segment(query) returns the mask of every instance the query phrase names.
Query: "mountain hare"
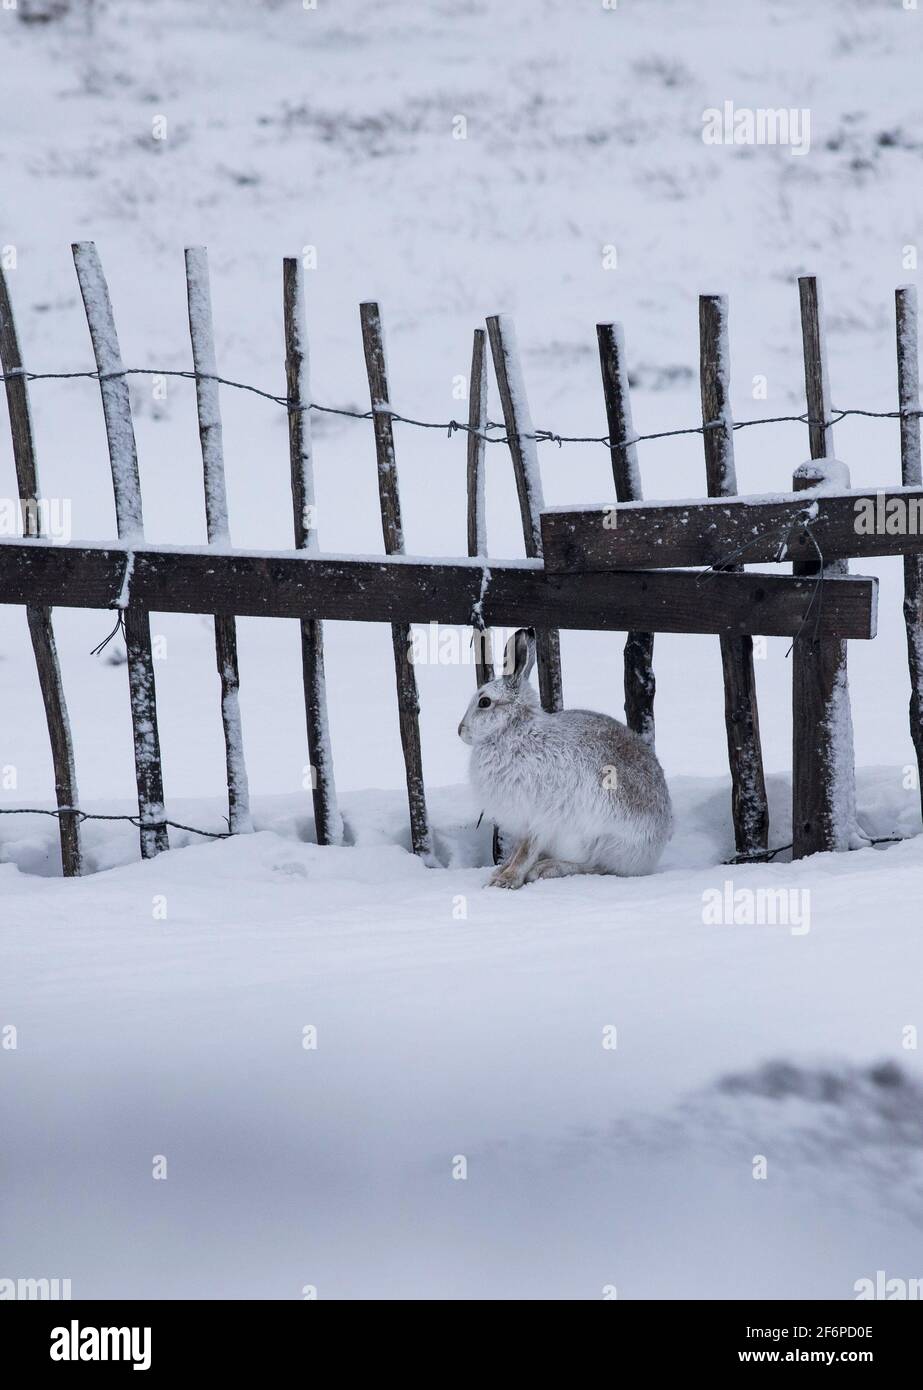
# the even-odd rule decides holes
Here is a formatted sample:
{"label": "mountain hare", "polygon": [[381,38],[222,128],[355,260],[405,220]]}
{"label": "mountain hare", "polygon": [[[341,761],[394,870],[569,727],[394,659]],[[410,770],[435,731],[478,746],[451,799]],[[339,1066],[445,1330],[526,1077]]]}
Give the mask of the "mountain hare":
{"label": "mountain hare", "polygon": [[650,745],[620,722],[603,714],[578,709],[546,714],[528,678],[535,659],[534,631],[520,628],[507,642],[503,675],[481,686],[473,697],[457,732],[472,749],[469,775],[483,810],[515,844],[510,855],[491,875],[489,886],[516,889],[533,880],[579,874],[645,875],[653,871],[672,832],[671,804],[662,769]]}

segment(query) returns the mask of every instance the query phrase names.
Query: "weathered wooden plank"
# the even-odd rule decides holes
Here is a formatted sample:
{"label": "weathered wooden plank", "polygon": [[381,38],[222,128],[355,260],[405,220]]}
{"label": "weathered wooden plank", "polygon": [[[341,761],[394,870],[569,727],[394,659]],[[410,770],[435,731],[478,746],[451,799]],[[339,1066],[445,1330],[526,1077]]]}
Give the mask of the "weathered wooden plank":
{"label": "weathered wooden plank", "polygon": [[923,553],[923,486],[876,490],[812,489],[813,495],[790,493],[768,498],[761,495],[613,507],[605,504],[585,508],[547,511],[542,514],[545,568],[552,573],[577,573],[586,570],[708,566],[816,559],[816,545],[829,559]]}
{"label": "weathered wooden plank", "polygon": [[[610,443],[610,452],[616,495],[619,502],[640,501],[643,495],[634,432],[623,330],[618,323],[597,324],[597,337]],[[655,742],[654,704],[656,685],[653,667],[654,634],[645,632],[628,632],[623,656],[625,716],[627,724],[653,747]]]}
{"label": "weathered wooden plank", "polygon": [[[898,383],[902,471],[902,482],[908,487],[919,487],[922,481],[919,370],[917,294],[915,286],[903,286],[896,290],[896,320]],[[918,786],[923,803],[923,554],[904,555],[904,588],[903,611],[905,623],[911,691],[909,710],[910,732],[917,760]]]}
{"label": "weathered wooden plank", "polygon": [[[769,814],[762,758],[752,639],[751,635],[719,638],[725,700],[725,722],[732,787],[732,817],[737,857],[752,857],[765,853],[768,845]],[[730,398],[730,376],[727,297],[707,294],[699,298],[700,342],[700,386],[708,495],[727,496],[736,494],[737,488]]]}
{"label": "weathered wooden plank", "polygon": [[[403,554],[404,546],[385,348],[379,308],[373,301],[360,304],[363,344],[366,363],[375,436],[381,517],[385,549],[388,555]],[[412,843],[414,851],[426,860],[432,860],[432,845],[425,799],[419,719],[419,700],[415,672],[411,657],[411,636],[409,622],[392,623],[392,637],[401,741],[405,765]]]}
{"label": "weathered wooden plank", "polygon": [[[79,876],[83,867],[79,816],[75,810],[79,805],[72,737],[55,641],[50,609],[28,605],[27,618],[50,741],[54,774],[63,872],[64,876]],[[41,521],[37,459],[26,379],[15,374],[22,371],[23,363],[12,307],[4,272],[0,266],[0,367],[4,374],[13,453],[25,537],[41,537]]]}
{"label": "weathered wooden plank", "polygon": [[[317,548],[313,455],[310,410],[309,350],[307,337],[302,263],[294,257],[283,259],[283,307],[285,340],[291,482],[296,548],[315,554]],[[343,844],[344,827],[337,801],[329,727],[325,672],[323,627],[319,621],[303,619],[300,626],[306,729],[312,779],[312,796],[317,844]]]}
{"label": "weathered wooden plank", "polygon": [[[137,453],[129,396],[107,283],[93,242],[75,243],[72,250],[99,377],[112,477],[119,539],[129,544],[143,540],[143,519]],[[123,570],[124,583],[115,604],[124,611],[124,617],[142,858],[149,858],[169,848],[164,803],[154,674],[149,619],[131,591],[131,559]]]}
{"label": "weathered wooden plank", "polygon": [[[467,446],[467,540],[468,556],[487,557],[485,464],[488,390],[485,329],[476,328],[474,332],[469,387],[469,404]],[[472,637],[475,649],[475,673],[478,687],[494,678],[490,633],[482,621],[474,626]],[[485,566],[484,583],[489,580],[489,569]]]}
{"label": "weathered wooden plank", "polygon": [[[196,386],[197,412],[203,467],[208,544],[229,544],[230,538],[217,367],[207,253],[205,247],[188,247],[185,252],[188,315]],[[253,832],[243,740],[239,693],[240,688],[236,622],[233,615],[214,618],[215,648],[221,695],[220,705],[225,746],[226,774],[228,793],[228,822],[231,833]]]}
{"label": "weathered wooden plank", "polygon": [[[239,551],[221,553],[181,548],[56,545],[43,541],[0,540],[0,602],[107,608],[117,605],[128,558],[133,559],[132,588],[139,606],[157,611],[295,618],[470,625],[472,606],[482,595],[482,567],[476,563],[395,558],[345,558]],[[493,563],[483,602],[484,621],[491,626],[545,625],[570,629],[792,635],[800,631],[808,614],[819,635],[869,640],[876,632],[877,580],[860,576],[826,581],[819,616],[812,605],[816,581],[782,574],[698,574],[672,570],[579,575],[547,575],[540,565]]]}
{"label": "weathered wooden plank", "polygon": [[[524,384],[513,322],[507,314],[487,318],[487,328],[517,489],[526,556],[533,558],[542,557],[542,543],[540,519],[544,504],[536,443]],[[543,707],[549,712],[563,708],[563,696],[559,639],[556,631],[536,630],[536,653],[539,688]]]}

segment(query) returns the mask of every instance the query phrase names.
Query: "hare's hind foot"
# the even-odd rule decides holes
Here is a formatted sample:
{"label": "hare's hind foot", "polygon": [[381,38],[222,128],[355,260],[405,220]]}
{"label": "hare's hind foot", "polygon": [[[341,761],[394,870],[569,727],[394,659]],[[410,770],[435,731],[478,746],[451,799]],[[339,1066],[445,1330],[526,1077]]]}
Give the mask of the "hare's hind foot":
{"label": "hare's hind foot", "polygon": [[537,861],[527,875],[526,881],[531,882],[543,879],[550,879],[590,873],[592,869],[587,864],[551,858],[542,858]]}
{"label": "hare's hind foot", "polygon": [[491,887],[515,890],[521,888],[526,880],[522,874],[512,873],[503,866],[495,870],[488,881],[487,886]]}
{"label": "hare's hind foot", "polygon": [[488,886],[514,890],[522,887],[528,879],[539,852],[531,837],[526,837],[516,848],[506,862],[495,869],[488,881]]}

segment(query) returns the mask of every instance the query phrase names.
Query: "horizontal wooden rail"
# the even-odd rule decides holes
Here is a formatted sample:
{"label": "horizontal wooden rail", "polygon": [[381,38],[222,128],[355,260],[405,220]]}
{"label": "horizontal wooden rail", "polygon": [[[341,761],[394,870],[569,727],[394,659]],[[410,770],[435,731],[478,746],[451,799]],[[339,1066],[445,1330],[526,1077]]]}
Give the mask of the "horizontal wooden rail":
{"label": "horizontal wooden rail", "polygon": [[701,566],[787,561],[792,562],[854,558],[923,552],[923,487],[909,487],[872,491],[785,494],[769,499],[757,496],[724,497],[683,503],[648,503],[543,512],[542,523],[544,561],[548,572],[565,573],[592,570]]}
{"label": "horizontal wooden rail", "polygon": [[132,602],[152,611],[320,619],[470,625],[477,604],[486,627],[529,625],[591,630],[733,633],[793,636],[806,629],[813,635],[869,640],[876,632],[877,580],[860,576],[826,581],[819,596],[816,581],[784,575],[718,573],[705,575],[669,570],[571,575],[548,575],[539,560],[507,564],[491,562],[487,573],[478,561],[413,559],[401,557],[359,558],[239,551],[208,551],[150,546],[59,545],[39,540],[0,540],[0,603],[49,605],[106,609]]}

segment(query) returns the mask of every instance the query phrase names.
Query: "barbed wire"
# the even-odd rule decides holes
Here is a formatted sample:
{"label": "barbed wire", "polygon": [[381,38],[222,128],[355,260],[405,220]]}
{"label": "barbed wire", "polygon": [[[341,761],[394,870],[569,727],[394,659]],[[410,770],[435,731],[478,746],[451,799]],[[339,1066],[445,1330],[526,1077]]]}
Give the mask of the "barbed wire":
{"label": "barbed wire", "polygon": [[730,859],[723,861],[724,866],[743,866],[751,864],[770,864],[780,854],[793,849],[793,843],[772,849],[760,850],[733,855]]}
{"label": "barbed wire", "polygon": [[[741,866],[749,864],[771,863],[777,856],[794,848],[792,843],[772,849],[760,850],[738,854],[722,863],[727,866]],[[866,835],[860,831],[866,843],[860,846],[855,846],[850,848],[866,848],[886,844],[902,843],[917,836],[907,836],[895,835],[875,837]]]}
{"label": "barbed wire", "polygon": [[[206,830],[167,819],[144,823],[138,815],[90,813],[74,808],[27,808],[0,808],[0,815],[43,815],[59,819],[63,816],[75,816],[80,822],[89,821],[126,822],[140,829],[158,829],[167,827],[213,839],[232,839],[233,831],[219,832]],[[779,855],[792,849],[794,845],[788,844],[776,848],[736,855],[722,862],[727,866],[770,863]],[[892,835],[878,837],[866,836],[867,848],[883,844],[900,843],[911,837]],[[483,817],[483,811],[478,821],[479,826]]]}
{"label": "barbed wire", "polygon": [[[247,392],[296,412],[315,412],[359,420],[369,421],[386,413],[392,422],[422,429],[442,431],[449,437],[456,433],[471,434],[489,444],[508,444],[512,441],[503,424],[488,421],[484,430],[479,430],[463,421],[425,421],[408,416],[384,406],[363,411],[311,402],[305,405],[290,397],[218,375],[191,370],[136,367],[107,373],[91,370],[59,372],[33,372],[23,368],[0,374],[2,382],[19,379],[29,381],[88,379],[99,382],[139,375],[168,377],[194,381],[211,381],[229,388]],[[536,429],[513,437],[531,439],[538,443],[553,442],[560,447],[564,444],[597,444],[622,449],[644,442],[687,435],[703,434],[708,430],[726,428],[726,420],[715,420],[692,426],[640,434],[616,440],[607,435],[568,435],[546,429]],[[860,408],[832,409],[828,420],[815,419],[807,412],[730,422],[733,431],[769,424],[792,423],[830,427],[851,416],[880,419],[906,419],[923,417],[923,409],[917,408],[877,411]]]}
{"label": "barbed wire", "polygon": [[[698,425],[632,435],[615,441],[608,435],[568,435],[543,428],[511,436],[503,424],[488,421],[483,431],[455,418],[442,422],[420,420],[383,406],[363,411],[311,402],[306,405],[293,398],[215,374],[198,372],[194,370],[135,367],[107,373],[91,370],[36,372],[21,368],[0,375],[0,381],[91,380],[99,382],[136,376],[154,376],[196,381],[210,381],[228,388],[246,392],[296,412],[316,412],[368,422],[385,413],[393,423],[443,432],[449,437],[456,433],[470,434],[489,444],[509,444],[512,438],[531,439],[538,443],[600,444],[608,448],[624,449],[644,442],[691,435],[704,435],[708,430],[726,428],[727,420],[706,421]],[[809,412],[731,421],[732,431],[779,423],[832,426],[849,417],[898,420],[923,417],[923,408],[878,411],[855,407],[842,409],[832,407],[829,419],[815,419]],[[0,808],[0,815],[74,816],[82,821],[127,822],[140,829],[171,828],[213,839],[231,838],[231,832],[213,832],[167,819],[145,823],[138,815],[89,813],[76,808]],[[819,568],[815,590],[792,644],[800,638],[816,602],[815,637],[820,619],[824,569],[823,558],[807,518],[797,517],[780,537],[780,553],[784,553],[796,522],[800,520],[817,550]],[[747,856],[736,856],[725,863],[769,862],[793,846],[789,845]],[[725,569],[754,542],[750,541],[702,572],[701,578]],[[897,842],[904,837],[885,837],[869,840],[873,844]],[[118,629],[118,625],[99,647],[105,646]]]}
{"label": "barbed wire", "polygon": [[75,817],[79,823],[86,821],[100,821],[127,822],[139,829],[152,830],[168,827],[209,838],[220,839],[231,838],[232,831],[215,832],[183,824],[170,819],[162,819],[155,821],[143,821],[139,814],[113,814],[91,813],[70,807],[60,807],[56,809],[42,808],[11,808],[1,807],[0,815],[44,815],[59,819],[65,816]]}

